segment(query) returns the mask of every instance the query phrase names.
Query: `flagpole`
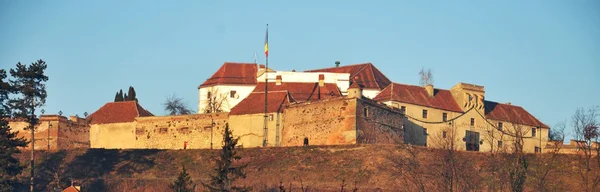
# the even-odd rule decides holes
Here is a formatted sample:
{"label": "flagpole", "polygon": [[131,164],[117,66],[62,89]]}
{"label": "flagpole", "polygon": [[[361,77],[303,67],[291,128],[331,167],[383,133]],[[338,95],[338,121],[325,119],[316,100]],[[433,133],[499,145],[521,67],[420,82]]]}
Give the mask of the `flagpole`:
{"label": "flagpole", "polygon": [[263,147],[267,147],[268,137],[268,125],[267,127],[268,121],[268,68],[268,23],[267,26],[265,41],[265,54],[266,58],[265,63],[265,97],[264,116],[264,124],[263,143]]}

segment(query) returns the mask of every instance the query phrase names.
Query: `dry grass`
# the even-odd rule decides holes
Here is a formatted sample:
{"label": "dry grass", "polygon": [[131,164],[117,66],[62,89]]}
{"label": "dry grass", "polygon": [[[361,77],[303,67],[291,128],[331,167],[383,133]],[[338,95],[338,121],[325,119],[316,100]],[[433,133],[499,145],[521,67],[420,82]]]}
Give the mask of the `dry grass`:
{"label": "dry grass", "polygon": [[[357,145],[353,146],[258,148],[240,150],[241,159],[239,163],[249,164],[245,171],[248,177],[238,181],[237,185],[253,186],[254,191],[269,191],[276,190],[282,185],[289,191],[299,191],[303,188],[309,191],[340,191],[343,182],[345,191],[352,191],[355,185],[358,191],[375,191],[379,189],[386,191],[411,191],[413,183],[406,181],[407,174],[406,170],[394,169],[393,159],[408,158],[405,146],[381,145]],[[48,155],[48,161],[44,161],[44,153],[36,155],[39,163],[36,169],[42,178],[37,179],[39,191],[48,191],[56,186],[65,187],[72,180],[80,184],[88,191],[166,191],[168,185],[177,175],[181,165],[185,165],[194,181],[198,183],[197,191],[202,191],[201,182],[208,181],[213,165],[212,158],[218,154],[219,150],[92,150],[75,150],[56,152]],[[465,178],[481,184],[481,191],[496,190],[503,191],[507,189],[502,187],[502,157],[488,153],[459,152],[461,158],[465,158],[472,162],[473,177]],[[577,191],[579,185],[573,163],[577,157],[561,155],[558,160],[562,166],[551,174],[550,182],[553,186],[548,187],[557,191]],[[437,190],[436,167],[440,167],[439,158],[440,149],[417,148],[419,152],[416,160],[420,163],[420,173],[426,180],[425,189]],[[536,163],[536,160],[543,161],[541,157],[531,155],[530,173],[526,185],[528,190],[535,191],[535,173],[544,162]],[[60,181],[42,174],[44,172],[60,172]],[[25,163],[28,158],[24,152],[19,158]],[[24,171],[24,177],[29,173]]]}

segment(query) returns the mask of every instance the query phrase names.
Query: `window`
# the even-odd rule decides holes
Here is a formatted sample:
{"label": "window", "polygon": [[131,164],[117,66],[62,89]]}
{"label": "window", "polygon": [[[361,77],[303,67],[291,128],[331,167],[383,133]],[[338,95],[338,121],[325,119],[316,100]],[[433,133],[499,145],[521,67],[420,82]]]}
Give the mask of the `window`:
{"label": "window", "polygon": [[231,90],[230,93],[230,98],[235,98],[236,92],[235,90]]}
{"label": "window", "polygon": [[537,146],[536,145],[534,149],[535,153],[541,153],[541,148]]}
{"label": "window", "polygon": [[473,126],[471,127],[475,126],[475,120],[476,119],[472,118],[470,120],[470,126]]}
{"label": "window", "polygon": [[400,109],[405,112],[406,110],[406,106],[401,106]]}
{"label": "window", "polygon": [[427,110],[426,111],[424,108],[423,113],[422,115],[424,119],[427,119]]}
{"label": "window", "polygon": [[536,136],[536,128],[533,128],[531,129],[532,137],[534,137]]}
{"label": "window", "polygon": [[273,121],[274,119],[274,118],[273,114],[270,114],[269,117],[269,121]]}
{"label": "window", "polygon": [[446,122],[447,120],[447,113],[443,113],[442,116],[442,121]]}
{"label": "window", "polygon": [[211,91],[207,92],[207,99],[210,99],[211,97],[211,92],[209,92]]}
{"label": "window", "polygon": [[136,135],[143,135],[145,133],[145,129],[143,128],[136,128]]}
{"label": "window", "polygon": [[496,142],[498,143],[497,146],[498,148],[502,148],[503,144],[503,142],[501,141]]}
{"label": "window", "polygon": [[164,134],[168,132],[168,128],[160,128],[159,131],[159,133]]}
{"label": "window", "polygon": [[363,108],[363,115],[364,117],[368,117],[368,108]]}
{"label": "window", "polygon": [[445,138],[447,137],[447,132],[445,131],[442,132],[442,137]]}
{"label": "window", "polygon": [[501,122],[499,122],[497,128],[498,130],[502,131],[503,129],[503,123]]}

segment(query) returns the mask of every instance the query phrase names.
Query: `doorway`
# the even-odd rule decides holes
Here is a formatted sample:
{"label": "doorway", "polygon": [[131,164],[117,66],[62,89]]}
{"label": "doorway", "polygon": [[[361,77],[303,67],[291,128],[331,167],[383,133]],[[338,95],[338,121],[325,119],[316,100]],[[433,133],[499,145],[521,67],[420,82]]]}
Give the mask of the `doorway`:
{"label": "doorway", "polygon": [[467,129],[465,138],[466,148],[467,151],[479,151],[480,143],[480,133],[478,132],[470,131],[468,130]]}

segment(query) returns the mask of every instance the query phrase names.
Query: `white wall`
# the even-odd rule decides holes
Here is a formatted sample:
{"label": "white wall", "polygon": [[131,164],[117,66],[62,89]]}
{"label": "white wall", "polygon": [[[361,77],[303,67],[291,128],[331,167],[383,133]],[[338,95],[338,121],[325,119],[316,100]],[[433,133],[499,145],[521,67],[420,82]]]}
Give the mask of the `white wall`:
{"label": "white wall", "polygon": [[[223,112],[228,112],[241,101],[247,97],[254,89],[256,85],[217,85],[213,86],[203,87],[199,89],[199,94],[198,113],[206,113],[205,109],[207,104],[207,96],[209,90],[218,90],[220,94],[227,98],[223,104]],[[233,98],[230,97],[230,91],[235,90],[237,95]],[[211,93],[214,94],[216,93]]]}
{"label": "white wall", "polygon": [[[320,73],[325,76],[324,83],[333,83],[337,85],[343,95],[347,95],[347,90],[349,86],[349,82],[350,74],[348,73],[338,73],[316,72],[299,72],[279,71],[274,72],[269,72],[268,76],[269,82],[275,82],[277,74],[282,76],[282,82],[289,82],[310,83],[314,83],[318,82]],[[257,78],[258,82],[264,82],[265,75],[263,74]]]}
{"label": "white wall", "polygon": [[381,91],[377,89],[363,89],[363,96],[368,98],[372,99],[378,95]]}

